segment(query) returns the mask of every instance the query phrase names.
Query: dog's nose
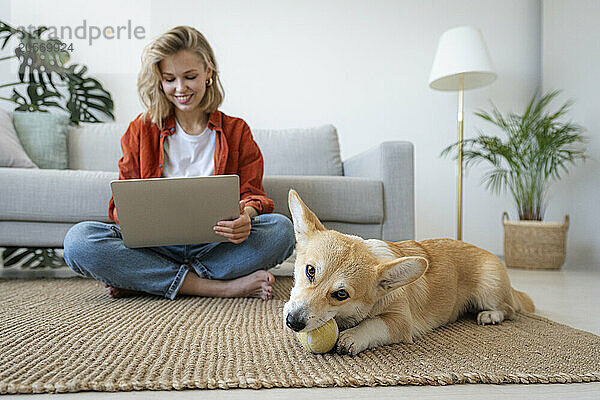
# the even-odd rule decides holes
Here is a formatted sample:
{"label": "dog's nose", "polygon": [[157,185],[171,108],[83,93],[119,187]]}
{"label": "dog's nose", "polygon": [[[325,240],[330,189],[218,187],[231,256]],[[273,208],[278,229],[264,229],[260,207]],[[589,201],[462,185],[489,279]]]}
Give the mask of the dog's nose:
{"label": "dog's nose", "polygon": [[305,328],[306,324],[306,323],[299,318],[297,314],[289,313],[286,318],[286,325],[291,329],[297,332],[298,332]]}

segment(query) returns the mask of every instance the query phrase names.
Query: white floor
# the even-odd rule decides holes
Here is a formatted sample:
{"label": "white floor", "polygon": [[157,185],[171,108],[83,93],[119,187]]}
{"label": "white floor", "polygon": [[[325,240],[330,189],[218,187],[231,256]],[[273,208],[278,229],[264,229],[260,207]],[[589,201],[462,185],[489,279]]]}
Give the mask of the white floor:
{"label": "white floor", "polygon": [[[66,399],[71,400],[87,399],[91,400],[112,399],[196,399],[202,397],[221,399],[308,399],[312,400],[327,399],[395,399],[400,398],[441,399],[499,398],[556,399],[600,399],[600,383],[589,384],[543,385],[452,385],[444,387],[402,387],[358,388],[273,389],[251,390],[251,389],[154,392],[150,391],[109,393],[91,392],[81,392],[72,394],[3,396],[3,398],[36,399],[50,398],[54,400]],[[535,302],[538,314],[559,322],[600,335],[600,312],[597,296],[600,292],[600,265],[578,267],[566,265],[559,271],[546,271],[508,270],[514,287],[527,292]],[[288,273],[285,267],[280,273]]]}

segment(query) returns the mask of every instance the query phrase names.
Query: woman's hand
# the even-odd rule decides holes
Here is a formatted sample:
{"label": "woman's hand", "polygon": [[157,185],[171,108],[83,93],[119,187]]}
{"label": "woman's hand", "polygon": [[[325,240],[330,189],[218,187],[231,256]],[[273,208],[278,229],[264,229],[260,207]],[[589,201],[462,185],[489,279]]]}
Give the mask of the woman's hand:
{"label": "woman's hand", "polygon": [[213,228],[216,234],[226,237],[231,242],[237,244],[241,243],[249,237],[251,229],[251,217],[258,215],[256,211],[252,206],[245,207],[245,201],[241,200],[240,203],[240,217],[231,221],[220,221]]}

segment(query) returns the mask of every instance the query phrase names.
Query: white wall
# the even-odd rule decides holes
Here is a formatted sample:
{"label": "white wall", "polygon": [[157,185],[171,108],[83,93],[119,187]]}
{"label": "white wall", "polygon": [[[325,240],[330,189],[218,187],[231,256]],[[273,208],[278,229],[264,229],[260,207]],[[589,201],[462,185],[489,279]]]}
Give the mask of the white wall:
{"label": "white wall", "polygon": [[[223,111],[244,118],[254,128],[308,127],[331,122],[338,128],[343,159],[347,158],[385,140],[409,140],[415,144],[416,238],[454,237],[456,226],[456,161],[438,157],[441,150],[456,139],[456,94],[430,90],[427,83],[439,36],[447,29],[464,24],[476,26],[482,30],[499,78],[489,87],[465,92],[465,137],[473,137],[476,128],[486,127],[492,133],[497,132],[473,117],[473,110],[487,106],[490,98],[503,110],[517,111],[524,106],[541,79],[541,3],[536,0],[493,1],[489,0],[366,1],[362,0],[306,1],[136,1],[126,10],[115,0],[94,3],[42,1],[23,2],[12,0],[8,21],[13,23],[80,24],[83,18],[98,25],[118,24],[129,19],[146,27],[147,39],[142,41],[97,41],[92,47],[80,43],[72,58],[87,65],[114,96],[117,121],[130,121],[141,111],[135,87],[141,48],[153,37],[176,25],[189,24],[204,32],[216,52],[226,93]],[[498,254],[503,254],[501,216],[505,209],[514,217],[514,207],[508,197],[489,194],[479,183],[480,171],[470,171],[464,181],[464,239]],[[551,205],[549,215],[563,215]],[[575,222],[572,233],[581,227]]]}
{"label": "white wall", "polygon": [[573,120],[587,128],[590,141],[587,146],[590,158],[584,165],[572,169],[571,173],[553,187],[551,204],[548,215],[556,220],[569,213],[571,224],[568,241],[568,260],[570,264],[591,264],[597,267],[600,259],[600,209],[598,202],[600,195],[600,144],[598,140],[600,129],[599,97],[600,89],[600,29],[597,24],[600,17],[600,2],[593,0],[543,0],[543,90],[561,89],[563,92],[558,101],[563,102],[570,98],[575,100],[571,115]]}

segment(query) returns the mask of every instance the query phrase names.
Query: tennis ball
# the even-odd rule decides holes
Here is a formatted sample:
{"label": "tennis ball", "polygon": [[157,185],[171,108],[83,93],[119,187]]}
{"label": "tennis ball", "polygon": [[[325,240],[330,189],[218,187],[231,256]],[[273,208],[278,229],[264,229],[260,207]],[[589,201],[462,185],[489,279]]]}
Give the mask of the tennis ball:
{"label": "tennis ball", "polygon": [[331,319],[326,323],[318,328],[307,332],[301,332],[297,334],[299,340],[305,349],[314,353],[325,353],[331,350],[335,345],[339,335],[338,327],[335,319]]}

